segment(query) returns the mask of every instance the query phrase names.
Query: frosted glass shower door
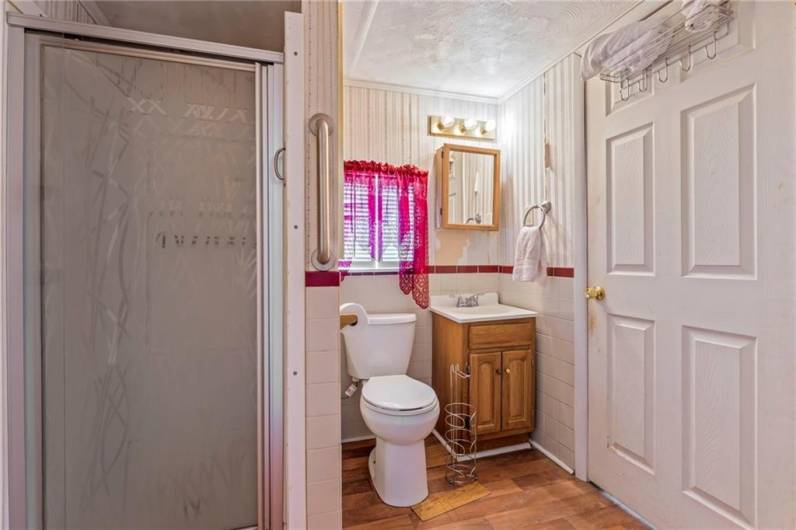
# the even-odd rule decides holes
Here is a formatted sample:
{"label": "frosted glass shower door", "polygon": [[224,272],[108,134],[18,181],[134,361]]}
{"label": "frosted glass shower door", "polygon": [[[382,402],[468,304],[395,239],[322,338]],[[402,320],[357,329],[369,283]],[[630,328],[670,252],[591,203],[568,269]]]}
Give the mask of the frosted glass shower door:
{"label": "frosted glass shower door", "polygon": [[41,480],[43,527],[75,529],[232,529],[256,526],[258,517],[258,269],[256,120],[256,83],[254,65],[169,57],[164,54],[30,35],[26,36],[26,305],[29,324],[26,354],[29,418],[37,418],[43,458],[34,472]]}

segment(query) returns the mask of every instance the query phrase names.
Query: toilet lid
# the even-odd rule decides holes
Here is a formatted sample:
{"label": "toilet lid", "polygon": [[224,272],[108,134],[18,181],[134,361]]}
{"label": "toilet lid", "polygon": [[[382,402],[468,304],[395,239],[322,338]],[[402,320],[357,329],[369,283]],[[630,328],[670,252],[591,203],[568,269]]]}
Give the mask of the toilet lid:
{"label": "toilet lid", "polygon": [[404,375],[390,375],[370,378],[362,389],[362,396],[364,400],[376,407],[389,410],[401,411],[422,409],[436,402],[436,394],[432,388],[421,382]]}

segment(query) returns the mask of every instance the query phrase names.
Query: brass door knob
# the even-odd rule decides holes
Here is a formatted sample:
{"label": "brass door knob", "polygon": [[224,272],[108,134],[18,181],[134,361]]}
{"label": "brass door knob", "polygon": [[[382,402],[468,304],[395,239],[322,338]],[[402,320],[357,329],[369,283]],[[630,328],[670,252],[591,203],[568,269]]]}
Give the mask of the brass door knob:
{"label": "brass door knob", "polygon": [[587,287],[585,290],[585,297],[588,299],[593,299],[599,301],[604,300],[606,293],[604,287],[594,286],[592,287]]}

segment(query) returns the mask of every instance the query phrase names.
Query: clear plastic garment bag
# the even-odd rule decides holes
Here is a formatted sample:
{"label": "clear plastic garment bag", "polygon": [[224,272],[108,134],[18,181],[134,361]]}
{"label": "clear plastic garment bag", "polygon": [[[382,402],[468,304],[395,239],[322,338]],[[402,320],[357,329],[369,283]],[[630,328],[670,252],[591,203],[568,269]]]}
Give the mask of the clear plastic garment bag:
{"label": "clear plastic garment bag", "polygon": [[258,219],[256,82],[254,64],[175,56],[146,50],[27,33],[25,95],[25,279],[26,334],[25,361],[28,446],[43,457],[28,459],[28,505],[39,503],[37,527],[76,529],[233,529],[256,526],[258,521]]}

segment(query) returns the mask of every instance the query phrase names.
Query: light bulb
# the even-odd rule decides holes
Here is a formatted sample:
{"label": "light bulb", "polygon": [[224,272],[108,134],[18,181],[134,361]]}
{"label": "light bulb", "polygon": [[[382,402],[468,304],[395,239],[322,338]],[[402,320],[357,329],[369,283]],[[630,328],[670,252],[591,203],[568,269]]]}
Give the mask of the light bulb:
{"label": "light bulb", "polygon": [[449,128],[454,125],[455,121],[455,119],[451,116],[446,115],[441,118],[440,123],[441,128],[445,129]]}
{"label": "light bulb", "polygon": [[496,124],[495,120],[487,120],[484,124],[483,129],[485,133],[493,132],[496,128]]}
{"label": "light bulb", "polygon": [[478,125],[477,121],[473,119],[466,119],[463,124],[464,129],[467,131],[471,131],[475,129]]}

